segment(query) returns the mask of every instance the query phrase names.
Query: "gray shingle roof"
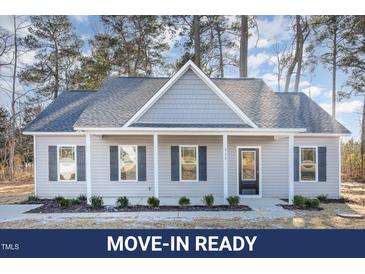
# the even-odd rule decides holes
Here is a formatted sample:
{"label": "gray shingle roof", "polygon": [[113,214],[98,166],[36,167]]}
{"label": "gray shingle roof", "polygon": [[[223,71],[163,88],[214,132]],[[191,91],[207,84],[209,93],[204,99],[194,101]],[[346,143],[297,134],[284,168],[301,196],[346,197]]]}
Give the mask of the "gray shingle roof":
{"label": "gray shingle roof", "polygon": [[[26,131],[73,131],[73,127],[122,127],[170,78],[156,77],[121,77],[108,80],[98,92],[88,92],[76,91],[63,93],[27,127]],[[260,79],[249,78],[227,79],[213,78],[212,81],[248,116],[258,127],[267,128],[306,128],[308,133],[349,133],[349,131],[303,93],[275,93]],[[132,126],[141,127],[140,122]],[[219,125],[219,127],[226,127],[226,125]],[[161,123],[160,127],[165,126]]]}
{"label": "gray shingle roof", "polygon": [[250,125],[246,124],[209,124],[211,123],[203,124],[187,124],[157,123],[134,123],[129,126],[134,127],[140,127],[167,128],[252,128]]}
{"label": "gray shingle roof", "polygon": [[98,92],[92,91],[78,91],[74,90],[72,91],[67,91],[63,92],[45,109],[29,124],[25,127],[24,131],[47,132],[67,132],[74,131],[73,126],[81,114],[92,102],[92,97]]}
{"label": "gray shingle roof", "polygon": [[285,105],[287,105],[290,110],[290,115],[295,116],[295,121],[299,121],[308,132],[321,133],[349,133],[351,132],[330,115],[325,111],[305,94],[301,92],[289,93],[282,93],[276,93],[281,99]]}
{"label": "gray shingle roof", "polygon": [[168,78],[125,77],[111,79],[106,82],[94,98],[94,104],[82,113],[75,125],[75,127],[121,127],[163,86],[168,80]]}

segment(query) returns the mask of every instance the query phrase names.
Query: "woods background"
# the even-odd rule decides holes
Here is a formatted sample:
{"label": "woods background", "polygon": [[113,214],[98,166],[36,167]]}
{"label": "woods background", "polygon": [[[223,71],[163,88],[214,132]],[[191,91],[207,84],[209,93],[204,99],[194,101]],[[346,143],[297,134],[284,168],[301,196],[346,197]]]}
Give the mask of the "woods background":
{"label": "woods background", "polygon": [[[248,62],[248,41],[260,35],[260,29],[256,16],[99,16],[101,28],[87,42],[91,50],[86,56],[81,49],[85,42],[77,33],[68,16],[11,16],[12,30],[6,29],[0,26],[0,137],[0,181],[14,182],[32,178],[33,146],[32,137],[22,135],[23,128],[41,111],[64,90],[77,89],[98,90],[107,77],[123,76],[170,76],[180,68],[187,60],[191,59],[210,77],[224,77],[227,65],[239,68],[236,77],[251,77]],[[365,16],[290,16],[290,38],[287,43],[278,43],[272,46],[272,52],[276,64],[274,73],[277,80],[277,91],[296,92],[300,91],[300,81],[304,74],[310,74],[319,64],[328,68],[328,76],[331,80],[332,117],[336,117],[336,104],[341,100],[345,100],[355,96],[363,96],[365,84]],[[364,179],[365,155],[365,113],[363,108],[362,115],[361,140],[350,139],[342,144],[342,174],[344,180],[360,180]],[[167,55],[170,47],[178,47],[183,50],[173,63],[168,60]],[[339,87],[336,82],[339,70],[346,75],[346,83]],[[182,37],[173,45],[165,41],[167,37]],[[24,57],[32,55],[33,63],[24,62]]]}

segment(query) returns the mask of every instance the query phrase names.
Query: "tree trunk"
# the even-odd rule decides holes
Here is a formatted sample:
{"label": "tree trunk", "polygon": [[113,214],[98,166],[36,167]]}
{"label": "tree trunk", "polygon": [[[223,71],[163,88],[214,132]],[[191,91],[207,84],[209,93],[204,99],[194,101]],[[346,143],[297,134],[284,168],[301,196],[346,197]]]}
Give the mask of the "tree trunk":
{"label": "tree trunk", "polygon": [[332,73],[332,115],[335,119],[336,115],[336,79],[337,61],[337,26],[334,27],[333,40],[333,46]]}
{"label": "tree trunk", "polygon": [[58,96],[60,84],[59,83],[59,70],[58,53],[58,46],[56,42],[55,43],[55,76],[55,81],[54,94],[54,98],[55,100]]}
{"label": "tree trunk", "polygon": [[248,16],[241,15],[240,38],[240,60],[239,69],[240,77],[247,77],[248,73],[247,63],[248,55]]}
{"label": "tree trunk", "polygon": [[[297,25],[295,40],[296,40],[296,44],[295,53],[292,61],[289,67],[287,72],[284,91],[287,92],[289,91],[291,77],[298,62],[299,57],[300,53],[300,47],[298,30],[298,26]],[[296,20],[297,20],[296,24],[298,25],[298,16],[296,16]],[[300,21],[300,17],[299,15],[299,19]]]}
{"label": "tree trunk", "polygon": [[194,61],[196,65],[200,68],[201,68],[201,54],[200,35],[200,16],[196,15],[195,15],[193,17],[193,26],[194,44]]}
{"label": "tree trunk", "polygon": [[219,24],[217,24],[216,27],[218,41],[219,47],[219,63],[220,77],[223,78],[224,78],[224,71],[223,54],[223,49],[221,35],[221,30]]}
{"label": "tree trunk", "polygon": [[16,84],[17,62],[18,53],[17,42],[17,34],[16,17],[14,14],[13,18],[14,30],[14,63],[12,81],[12,88],[11,109],[11,130],[9,148],[9,179],[13,184],[14,178],[14,166],[15,150],[15,146],[16,124],[16,108],[15,104],[16,94]]}
{"label": "tree trunk", "polygon": [[361,176],[364,181],[365,178],[365,170],[364,172],[365,164],[365,95],[364,97],[364,103],[362,116],[362,120],[361,137]]}
{"label": "tree trunk", "polygon": [[284,91],[287,92],[289,91],[289,89],[291,77],[295,68],[296,64],[296,59],[294,56],[294,58],[288,69],[286,76],[285,86]]}
{"label": "tree trunk", "polygon": [[304,42],[303,33],[303,29],[301,23],[301,17],[302,16],[298,15],[296,17],[296,21],[297,41],[298,50],[297,57],[297,68],[295,80],[294,91],[297,92],[299,91],[299,87],[301,75],[302,66],[303,52]]}

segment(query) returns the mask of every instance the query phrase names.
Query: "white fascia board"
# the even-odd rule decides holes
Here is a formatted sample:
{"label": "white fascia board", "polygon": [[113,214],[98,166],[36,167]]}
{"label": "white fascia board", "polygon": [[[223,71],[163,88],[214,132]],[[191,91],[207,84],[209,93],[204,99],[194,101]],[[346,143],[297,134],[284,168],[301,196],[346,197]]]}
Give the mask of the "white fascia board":
{"label": "white fascia board", "polygon": [[293,135],[299,132],[305,132],[305,129],[278,129],[260,128],[256,129],[238,128],[83,128],[81,129],[90,134],[101,135],[149,135],[153,134],[170,135],[220,135],[224,134],[233,135],[241,135],[254,136],[252,135],[270,136],[274,135],[279,136],[284,136]]}
{"label": "white fascia board", "polygon": [[254,128],[259,128],[247,115],[242,112],[240,108],[236,105],[225,95],[223,91],[218,88],[212,81],[209,77],[207,77],[190,59],[161,89],[160,89],[136,114],[134,114],[132,118],[127,121],[123,126],[123,128],[127,128],[133,123],[137,121],[161,96],[190,68],[204,83],[208,85],[208,86],[219,98],[225,102],[228,107],[240,117],[242,121],[248,124]]}
{"label": "white fascia board", "polygon": [[25,135],[40,136],[83,136],[86,134],[83,132],[39,132],[25,131],[21,134]]}
{"label": "white fascia board", "polygon": [[349,133],[297,133],[296,132],[295,137],[332,137],[336,138],[341,137],[348,137],[352,135]]}

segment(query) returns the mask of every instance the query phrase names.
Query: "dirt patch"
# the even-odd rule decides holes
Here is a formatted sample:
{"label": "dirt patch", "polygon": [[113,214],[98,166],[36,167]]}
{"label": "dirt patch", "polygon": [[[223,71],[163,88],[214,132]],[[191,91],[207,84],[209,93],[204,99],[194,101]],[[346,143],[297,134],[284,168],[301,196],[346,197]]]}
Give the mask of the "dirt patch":
{"label": "dirt patch", "polygon": [[24,177],[20,178],[19,178],[12,183],[7,181],[1,181],[0,184],[0,204],[13,204],[18,203],[25,200],[29,195],[33,194],[34,190],[34,186],[32,177]]}
{"label": "dirt patch", "polygon": [[[245,205],[240,205],[236,207],[232,208],[223,205],[221,206],[214,206],[210,207],[200,206],[188,206],[184,207],[174,206],[162,206],[158,208],[151,208],[147,206],[138,205],[125,208],[119,208],[110,206],[106,206],[102,208],[97,209],[93,208],[85,202],[78,204],[65,208],[60,207],[58,203],[54,200],[48,199],[41,199],[37,202],[42,204],[42,206],[31,210],[25,213],[56,213],[95,212],[148,212],[155,211],[153,212],[169,211],[228,211],[251,211],[252,209]],[[22,202],[26,204],[29,202]]]}
{"label": "dirt patch", "polygon": [[280,206],[285,209],[290,210],[294,210],[299,211],[297,210],[304,211],[320,211],[324,209],[322,207],[314,208],[305,207],[301,208],[303,207],[298,207],[294,205],[283,204],[279,204],[276,206]]}

